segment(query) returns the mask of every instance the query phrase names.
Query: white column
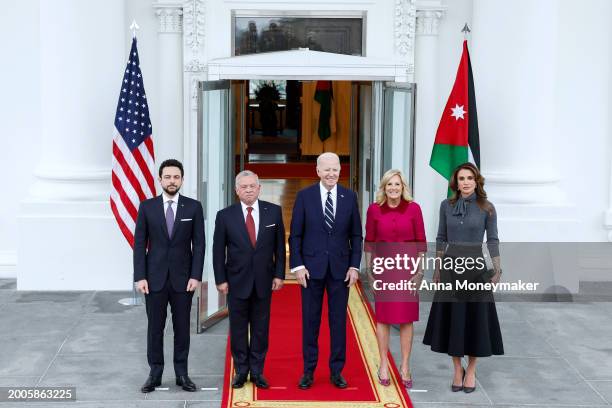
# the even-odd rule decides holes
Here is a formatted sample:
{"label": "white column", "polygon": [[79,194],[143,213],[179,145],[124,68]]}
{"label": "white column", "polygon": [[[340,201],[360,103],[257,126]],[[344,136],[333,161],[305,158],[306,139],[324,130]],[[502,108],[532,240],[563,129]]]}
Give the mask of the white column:
{"label": "white column", "polygon": [[[183,125],[184,137],[183,141],[184,151],[184,163],[186,174],[193,176],[186,178],[183,189],[186,195],[196,198],[198,185],[197,165],[199,157],[198,148],[198,82],[207,80],[206,32],[207,10],[207,0],[185,0],[183,8],[183,103],[184,108],[183,119]],[[212,275],[212,264],[206,264],[206,270]]]}
{"label": "white column", "polygon": [[480,132],[482,164],[490,194],[499,203],[534,205],[562,204],[567,201],[558,185],[560,178],[556,150],[559,141],[555,136],[555,105],[556,64],[558,17],[556,0],[518,0],[510,2],[503,0],[474,0],[471,54],[475,79]]}
{"label": "white column", "polygon": [[118,95],[107,90],[119,87],[118,75],[122,72],[121,61],[125,60],[123,42],[125,30],[124,17],[124,0],[112,0],[93,12],[90,3],[77,0],[40,1],[40,19],[42,139],[41,160],[35,172],[38,179],[31,191],[32,198],[42,200],[54,199],[95,201],[107,198],[110,179],[110,137]]}
{"label": "white column", "polygon": [[170,1],[157,1],[153,6],[158,19],[159,57],[158,61],[159,75],[159,114],[154,125],[154,131],[156,146],[156,161],[160,162],[168,158],[175,158],[184,162],[183,143],[183,60],[182,52],[183,12],[182,2]]}
{"label": "white column", "polygon": [[428,240],[433,242],[437,230],[439,203],[446,195],[446,182],[429,165],[429,161],[440,114],[440,98],[438,86],[439,48],[438,26],[444,15],[446,7],[439,5],[423,5],[419,3],[416,16],[415,75],[417,86],[416,132],[415,151],[415,198],[422,208]]}
{"label": "white column", "polygon": [[105,0],[103,7],[92,8],[91,3],[78,0],[42,0],[40,6],[41,140],[41,159],[36,171],[36,180],[29,195],[20,203],[18,247],[17,289],[36,290],[131,289],[131,253],[112,217],[109,204],[113,122],[121,80],[126,61],[125,36],[127,29],[125,21],[125,0]]}
{"label": "white column", "polygon": [[612,162],[611,164],[610,171],[609,194],[609,207],[605,214],[605,217],[604,226],[608,231],[608,240],[612,242]]}
{"label": "white column", "polygon": [[482,168],[486,179],[486,189],[497,210],[499,235],[502,242],[501,252],[504,269],[512,272],[512,281],[537,279],[545,289],[560,285],[573,293],[577,292],[579,282],[577,246],[561,247],[557,244],[538,246],[502,244],[512,242],[551,242],[572,240],[567,231],[579,231],[576,206],[569,202],[560,185],[559,157],[564,150],[560,148],[556,120],[556,84],[566,79],[558,78],[558,1],[554,0],[473,0],[471,59],[474,74],[480,135]]}
{"label": "white column", "polygon": [[[608,232],[607,237],[608,241],[612,241],[612,159],[610,162],[610,168],[609,191],[609,206],[607,210],[604,215],[604,227]],[[612,158],[612,154],[608,157]]]}

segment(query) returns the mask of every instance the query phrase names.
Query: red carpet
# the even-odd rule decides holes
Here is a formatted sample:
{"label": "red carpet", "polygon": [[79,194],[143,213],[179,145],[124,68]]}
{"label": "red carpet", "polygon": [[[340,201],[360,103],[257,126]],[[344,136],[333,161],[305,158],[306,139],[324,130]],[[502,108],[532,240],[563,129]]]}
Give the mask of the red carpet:
{"label": "red carpet", "polygon": [[326,300],[324,304],[319,343],[320,348],[318,364],[313,387],[306,391],[298,389],[297,384],[302,373],[301,333],[301,315],[300,290],[296,283],[289,281],[282,290],[274,294],[272,301],[270,336],[270,344],[264,374],[272,387],[267,390],[259,390],[249,382],[241,389],[235,390],[230,387],[233,374],[233,367],[228,341],[222,405],[223,408],[236,407],[319,407],[323,408],[334,407],[361,408],[371,407],[390,408],[413,407],[405,390],[398,381],[400,376],[392,362],[392,386],[382,387],[376,379],[376,372],[379,362],[372,312],[362,296],[361,289],[355,286],[351,290],[349,304],[349,317],[347,325],[347,359],[343,374],[349,384],[348,389],[340,390],[330,384],[328,363],[329,353],[329,333]]}
{"label": "red carpet", "polygon": [[[245,163],[245,169],[253,171],[262,179],[318,179],[314,162],[312,163]],[[350,171],[350,166],[347,164],[341,164],[341,177],[349,177]]]}

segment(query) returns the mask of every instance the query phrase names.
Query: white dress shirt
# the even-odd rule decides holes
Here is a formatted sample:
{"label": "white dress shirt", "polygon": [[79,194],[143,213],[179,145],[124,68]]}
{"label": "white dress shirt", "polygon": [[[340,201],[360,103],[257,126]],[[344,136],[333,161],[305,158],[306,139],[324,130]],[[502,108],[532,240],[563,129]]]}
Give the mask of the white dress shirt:
{"label": "white dress shirt", "polygon": [[176,215],[178,206],[179,194],[175,194],[175,195],[171,197],[169,196],[164,192],[162,194],[163,198],[164,210],[164,217],[166,213],[169,205],[169,201],[173,201],[172,209],[173,211],[174,220],[176,220]]}
{"label": "white dress shirt", "polygon": [[325,214],[325,207],[327,199],[328,194],[328,190],[329,191],[331,192],[331,196],[333,207],[333,211],[334,217],[335,217],[337,205],[337,185],[333,185],[335,186],[331,189],[333,190],[329,190],[323,186],[322,182],[319,183],[320,189],[321,199],[322,203],[323,215]]}
{"label": "white dress shirt", "polygon": [[[253,209],[251,213],[254,221],[255,227],[255,234],[257,239],[259,228],[259,209],[258,200],[257,200],[250,206],[254,208]],[[246,224],[246,218],[248,214],[248,206],[244,203],[241,201],[242,210],[244,218]]]}

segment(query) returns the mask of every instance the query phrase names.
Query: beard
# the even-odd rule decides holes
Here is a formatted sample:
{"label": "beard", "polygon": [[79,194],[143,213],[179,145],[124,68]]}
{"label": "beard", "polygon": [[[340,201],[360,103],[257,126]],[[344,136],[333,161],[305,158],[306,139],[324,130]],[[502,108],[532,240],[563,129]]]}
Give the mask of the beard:
{"label": "beard", "polygon": [[176,195],[179,191],[180,190],[180,186],[168,186],[166,187],[162,186],[163,191],[164,191],[167,195],[172,196]]}

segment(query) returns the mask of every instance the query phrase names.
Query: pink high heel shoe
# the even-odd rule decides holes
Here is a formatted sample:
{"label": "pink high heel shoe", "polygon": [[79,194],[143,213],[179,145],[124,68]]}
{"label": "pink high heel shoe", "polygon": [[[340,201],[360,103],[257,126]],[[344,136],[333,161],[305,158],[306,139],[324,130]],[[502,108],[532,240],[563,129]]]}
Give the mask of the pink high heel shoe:
{"label": "pink high heel shoe", "polygon": [[413,387],[413,383],[412,376],[410,373],[410,379],[406,380],[403,377],[401,373],[401,367],[400,369],[400,373],[401,381],[402,383],[405,388],[410,389]]}
{"label": "pink high heel shoe", "polygon": [[391,382],[390,378],[384,379],[382,379],[380,375],[380,371],[378,370],[377,369],[377,374],[378,380],[381,385],[386,386],[384,387],[390,386]]}

